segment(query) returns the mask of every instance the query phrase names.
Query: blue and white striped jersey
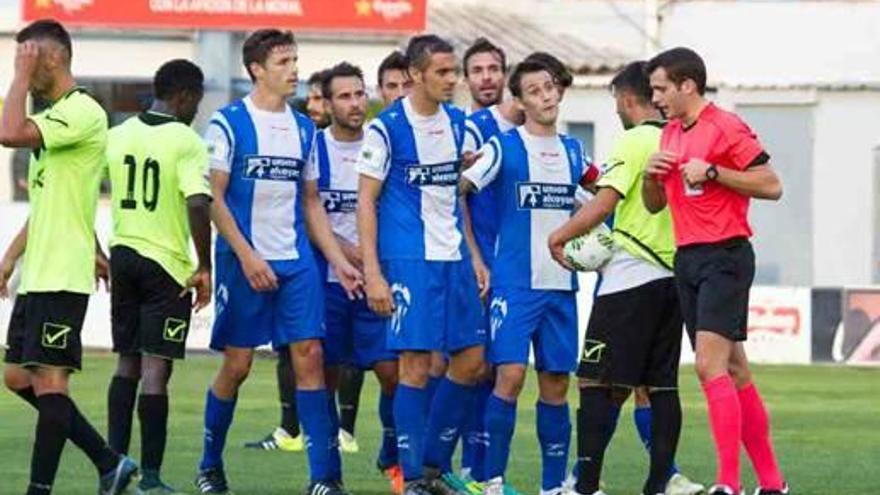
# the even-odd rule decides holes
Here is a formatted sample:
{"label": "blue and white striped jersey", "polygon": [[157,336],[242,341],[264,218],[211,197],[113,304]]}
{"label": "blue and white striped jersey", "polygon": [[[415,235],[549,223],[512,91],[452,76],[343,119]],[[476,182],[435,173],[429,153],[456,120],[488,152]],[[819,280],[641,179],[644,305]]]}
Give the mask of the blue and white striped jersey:
{"label": "blue and white striped jersey", "polygon": [[[468,196],[468,202],[475,238],[484,262],[491,268],[494,260],[495,243],[497,239],[498,229],[498,210],[493,189],[490,188]],[[477,148],[482,147],[488,140],[496,135],[513,129],[515,124],[502,117],[497,104],[493,106],[476,111],[468,116],[466,124],[466,130],[475,140]]]}
{"label": "blue and white striped jersey", "polygon": [[[205,136],[211,157],[211,169],[229,172],[229,181],[225,196],[225,200],[241,232],[259,255],[269,261],[292,260],[311,255],[311,249],[306,232],[302,207],[303,181],[319,179],[317,165],[309,158],[314,146],[315,126],[307,117],[289,108],[282,112],[271,112],[257,109],[248,96],[221,109],[212,116]],[[217,236],[217,253],[231,252],[231,248],[222,236]]]}
{"label": "blue and white striped jersey", "polygon": [[[356,245],[358,244],[357,222],[356,217],[358,179],[359,175],[356,168],[357,159],[364,139],[348,142],[335,140],[329,128],[317,132],[314,158],[317,164],[320,176],[318,180],[319,192],[333,232],[338,236]],[[339,282],[334,271],[329,269],[327,281]]]}
{"label": "blue and white striped jersey", "polygon": [[461,110],[445,103],[433,116],[421,116],[414,111],[409,96],[395,102],[367,126],[364,145],[359,155],[357,167],[359,173],[384,182],[378,202],[378,252],[381,260],[403,259],[437,261],[457,261],[469,256],[464,238],[457,189],[462,153],[476,149],[473,139],[465,134],[465,115]]}
{"label": "blue and white striped jersey", "polygon": [[492,278],[493,286],[550,290],[577,290],[576,275],[553,262],[547,243],[550,233],[568,220],[576,203],[575,199],[579,181],[589,162],[584,155],[582,142],[564,135],[546,137],[530,135],[523,126],[494,137],[482,148],[483,155],[474,166],[463,173],[479,190],[490,189],[494,191],[498,209],[498,232]]}

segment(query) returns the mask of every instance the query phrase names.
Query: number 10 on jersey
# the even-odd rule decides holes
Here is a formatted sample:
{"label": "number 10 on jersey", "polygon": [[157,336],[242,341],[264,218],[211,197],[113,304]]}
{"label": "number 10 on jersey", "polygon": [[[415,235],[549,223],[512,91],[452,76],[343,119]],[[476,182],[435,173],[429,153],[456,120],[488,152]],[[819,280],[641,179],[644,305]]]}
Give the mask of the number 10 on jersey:
{"label": "number 10 on jersey", "polygon": [[[153,212],[157,207],[160,183],[159,178],[160,166],[159,162],[151,158],[146,158],[143,164],[141,178],[143,207],[147,210]],[[137,209],[137,201],[135,198],[135,190],[139,168],[136,159],[133,155],[126,155],[124,159],[124,163],[128,168],[126,192],[125,198],[121,200],[120,208],[124,209]]]}

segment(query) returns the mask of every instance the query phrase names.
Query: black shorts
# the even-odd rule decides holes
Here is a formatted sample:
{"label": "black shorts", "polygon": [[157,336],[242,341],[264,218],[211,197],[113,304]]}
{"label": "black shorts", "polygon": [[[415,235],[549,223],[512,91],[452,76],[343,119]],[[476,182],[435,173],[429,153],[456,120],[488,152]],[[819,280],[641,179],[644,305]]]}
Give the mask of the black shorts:
{"label": "black shorts", "polygon": [[737,238],[718,243],[683,247],[678,250],[675,260],[675,273],[683,315],[691,341],[695,344],[697,331],[709,331],[720,335],[731,341],[745,341],[747,337],[747,325],[749,294],[755,272],[755,259],[752,247],[747,239]]}
{"label": "black shorts", "polygon": [[156,262],[139,254],[133,249],[123,246],[116,246],[111,249],[111,275],[112,285],[111,302],[113,351],[123,355],[138,355],[145,354],[170,359],[184,359],[186,341],[189,331],[192,297],[189,293],[180,298],[183,287]]}
{"label": "black shorts", "polygon": [[87,294],[67,292],[33,292],[17,296],[10,321],[7,336],[7,350],[4,358],[5,362],[28,367],[58,367],[76,371],[81,369],[82,354],[81,333],[89,298]]}
{"label": "black shorts", "polygon": [[579,377],[614,385],[668,388],[677,387],[682,333],[682,319],[674,279],[670,277],[650,282],[634,288],[597,297],[594,302],[585,336],[584,347],[577,372]]}

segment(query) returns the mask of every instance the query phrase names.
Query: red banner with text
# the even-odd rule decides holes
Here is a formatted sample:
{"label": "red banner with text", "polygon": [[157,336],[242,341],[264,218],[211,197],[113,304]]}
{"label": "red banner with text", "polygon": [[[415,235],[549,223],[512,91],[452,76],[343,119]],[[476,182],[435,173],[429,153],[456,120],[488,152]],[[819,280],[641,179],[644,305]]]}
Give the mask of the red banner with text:
{"label": "red banner with text", "polygon": [[54,18],[65,24],[78,26],[231,30],[248,30],[267,27],[275,27],[298,30],[321,31],[417,32],[425,29],[427,0],[22,0],[22,17],[27,21],[43,18]]}

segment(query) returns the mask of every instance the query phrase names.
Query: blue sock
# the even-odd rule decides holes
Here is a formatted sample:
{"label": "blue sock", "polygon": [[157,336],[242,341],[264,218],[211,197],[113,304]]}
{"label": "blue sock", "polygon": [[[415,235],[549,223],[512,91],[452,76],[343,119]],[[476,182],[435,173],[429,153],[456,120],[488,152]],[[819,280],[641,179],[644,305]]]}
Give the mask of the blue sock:
{"label": "blue sock", "polygon": [[423,476],[424,442],[426,431],[426,415],[418,412],[427,411],[427,394],[425,389],[412,387],[401,383],[397,388],[394,398],[393,416],[394,414],[397,437],[398,456],[405,480],[410,481],[419,479]]}
{"label": "blue sock", "polygon": [[463,436],[464,440],[462,444],[462,469],[468,469],[473,480],[480,482],[485,482],[485,466],[486,446],[488,442],[484,420],[487,401],[493,390],[494,385],[490,380],[477,385],[472,408],[467,414],[465,429]]}
{"label": "blue sock", "polygon": [[207,393],[204,417],[204,429],[203,454],[200,463],[200,470],[223,467],[222,456],[226,441],[226,437],[233,418],[236,403],[236,399],[228,400],[223,400],[217,397],[209,387]]}
{"label": "blue sock", "polygon": [[380,394],[379,405],[379,416],[382,427],[383,436],[379,456],[379,464],[384,467],[389,467],[398,463],[398,455],[397,442],[393,410],[394,406],[394,395]]}
{"label": "blue sock", "polygon": [[439,469],[443,472],[450,472],[453,453],[468,411],[472,408],[473,399],[476,387],[472,385],[464,385],[456,383],[445,376],[437,387],[430,412],[425,448],[425,465]]}
{"label": "blue sock", "polygon": [[425,389],[426,395],[426,414],[430,414],[430,408],[433,402],[433,399],[436,393],[436,391],[444,376],[429,376]]}
{"label": "blue sock", "polygon": [[488,436],[488,445],[486,450],[485,477],[490,480],[505,474],[510,452],[510,448],[516,421],[516,402],[508,402],[498,397],[494,393],[487,399],[485,425]]}
{"label": "blue sock", "polygon": [[552,490],[560,487],[566,476],[566,468],[572,430],[568,404],[558,405],[551,405],[538,401],[536,407],[537,433],[542,453],[542,490]]}
{"label": "blue sock", "polygon": [[[652,410],[650,406],[646,407],[635,407],[633,416],[636,427],[641,440],[646,449],[650,453],[652,438]],[[676,463],[673,461],[669,475],[670,477],[679,472]]]}
{"label": "blue sock", "polygon": [[328,400],[328,415],[330,422],[330,450],[328,474],[329,478],[335,481],[342,481],[342,472],[341,457],[339,454],[339,446],[338,439],[340,424],[339,416],[335,394],[327,394]]}
{"label": "blue sock", "polygon": [[332,477],[333,466],[339,461],[331,460],[333,456],[339,456],[336,436],[332,434],[332,420],[328,412],[328,395],[326,389],[317,390],[297,390],[296,399],[299,417],[305,435],[307,439],[306,445],[311,481],[335,481]]}

